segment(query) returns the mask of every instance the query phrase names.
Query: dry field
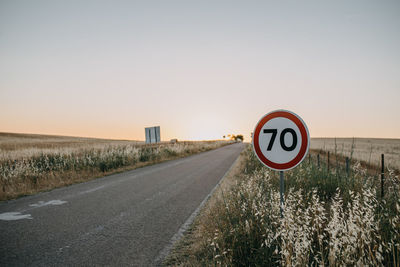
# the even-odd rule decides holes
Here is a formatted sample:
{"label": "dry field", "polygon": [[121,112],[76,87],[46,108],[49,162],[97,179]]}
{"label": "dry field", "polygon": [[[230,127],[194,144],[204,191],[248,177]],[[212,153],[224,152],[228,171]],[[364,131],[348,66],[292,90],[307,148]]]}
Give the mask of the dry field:
{"label": "dry field", "polygon": [[0,133],[0,160],[9,159],[17,159],[23,157],[30,157],[45,154],[71,153],[91,149],[100,149],[106,146],[140,145],[145,143],[139,141],[117,140],[90,138],[48,135],[28,134],[4,133]]}
{"label": "dry field", "polygon": [[223,146],[232,143],[225,141],[219,141],[179,142],[175,144],[164,142],[157,144],[144,144],[144,142],[134,141],[55,136],[25,134],[0,133],[0,200],[10,199],[22,195],[29,194],[95,178],[114,173],[128,170],[163,161],[182,157]]}
{"label": "dry field", "polygon": [[339,154],[358,160],[360,160],[372,165],[380,166],[381,153],[385,155],[385,165],[390,168],[400,170],[400,139],[386,139],[364,138],[312,138],[311,141],[310,148],[314,150],[320,150],[329,151],[335,154],[335,150]]}

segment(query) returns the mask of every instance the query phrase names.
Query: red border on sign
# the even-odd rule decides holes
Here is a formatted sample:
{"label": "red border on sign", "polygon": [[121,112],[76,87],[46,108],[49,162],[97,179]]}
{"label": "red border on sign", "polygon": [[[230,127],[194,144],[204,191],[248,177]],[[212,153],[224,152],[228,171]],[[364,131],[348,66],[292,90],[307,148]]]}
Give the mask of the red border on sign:
{"label": "red border on sign", "polygon": [[[267,114],[260,120],[256,126],[253,136],[253,147],[258,158],[267,166],[273,169],[278,170],[287,170],[295,167],[302,161],[306,154],[308,150],[309,140],[308,131],[303,121],[296,115],[288,111],[282,110],[278,110]],[[259,141],[259,136],[262,128],[268,121],[278,117],[283,117],[288,119],[295,123],[300,130],[302,143],[300,150],[296,157],[292,160],[286,163],[276,163],[269,160],[265,157],[261,151]]]}

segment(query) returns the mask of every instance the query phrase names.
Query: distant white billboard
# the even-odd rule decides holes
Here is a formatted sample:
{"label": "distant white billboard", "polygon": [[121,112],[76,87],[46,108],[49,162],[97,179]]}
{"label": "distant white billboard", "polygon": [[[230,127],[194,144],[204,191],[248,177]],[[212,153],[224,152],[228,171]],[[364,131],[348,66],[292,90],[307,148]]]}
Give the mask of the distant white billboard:
{"label": "distant white billboard", "polygon": [[149,143],[157,143],[161,141],[160,136],[160,126],[157,126],[153,127],[149,127],[145,128],[145,132],[146,144]]}

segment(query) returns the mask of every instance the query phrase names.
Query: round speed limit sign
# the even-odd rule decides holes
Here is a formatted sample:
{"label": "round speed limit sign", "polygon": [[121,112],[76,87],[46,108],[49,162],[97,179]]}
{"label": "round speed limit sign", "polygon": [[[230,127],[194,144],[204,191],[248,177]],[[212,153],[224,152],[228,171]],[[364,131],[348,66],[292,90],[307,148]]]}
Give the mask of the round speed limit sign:
{"label": "round speed limit sign", "polygon": [[256,154],[260,161],[269,168],[280,171],[288,170],[297,166],[305,157],[308,151],[310,142],[309,132],[305,123],[299,116],[292,112],[285,110],[277,110],[269,113],[262,117],[255,127],[253,137],[253,147]]}

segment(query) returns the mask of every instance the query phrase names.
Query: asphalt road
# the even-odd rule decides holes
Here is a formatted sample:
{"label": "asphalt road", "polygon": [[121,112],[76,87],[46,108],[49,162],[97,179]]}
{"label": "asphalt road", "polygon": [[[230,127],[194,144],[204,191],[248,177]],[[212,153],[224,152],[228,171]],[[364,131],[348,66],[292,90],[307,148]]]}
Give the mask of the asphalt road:
{"label": "asphalt road", "polygon": [[159,265],[165,253],[171,245],[171,240],[175,238],[187,221],[232,165],[244,147],[244,144],[235,144],[181,159],[166,162],[90,181],[11,201],[0,203],[0,266],[151,266]]}

